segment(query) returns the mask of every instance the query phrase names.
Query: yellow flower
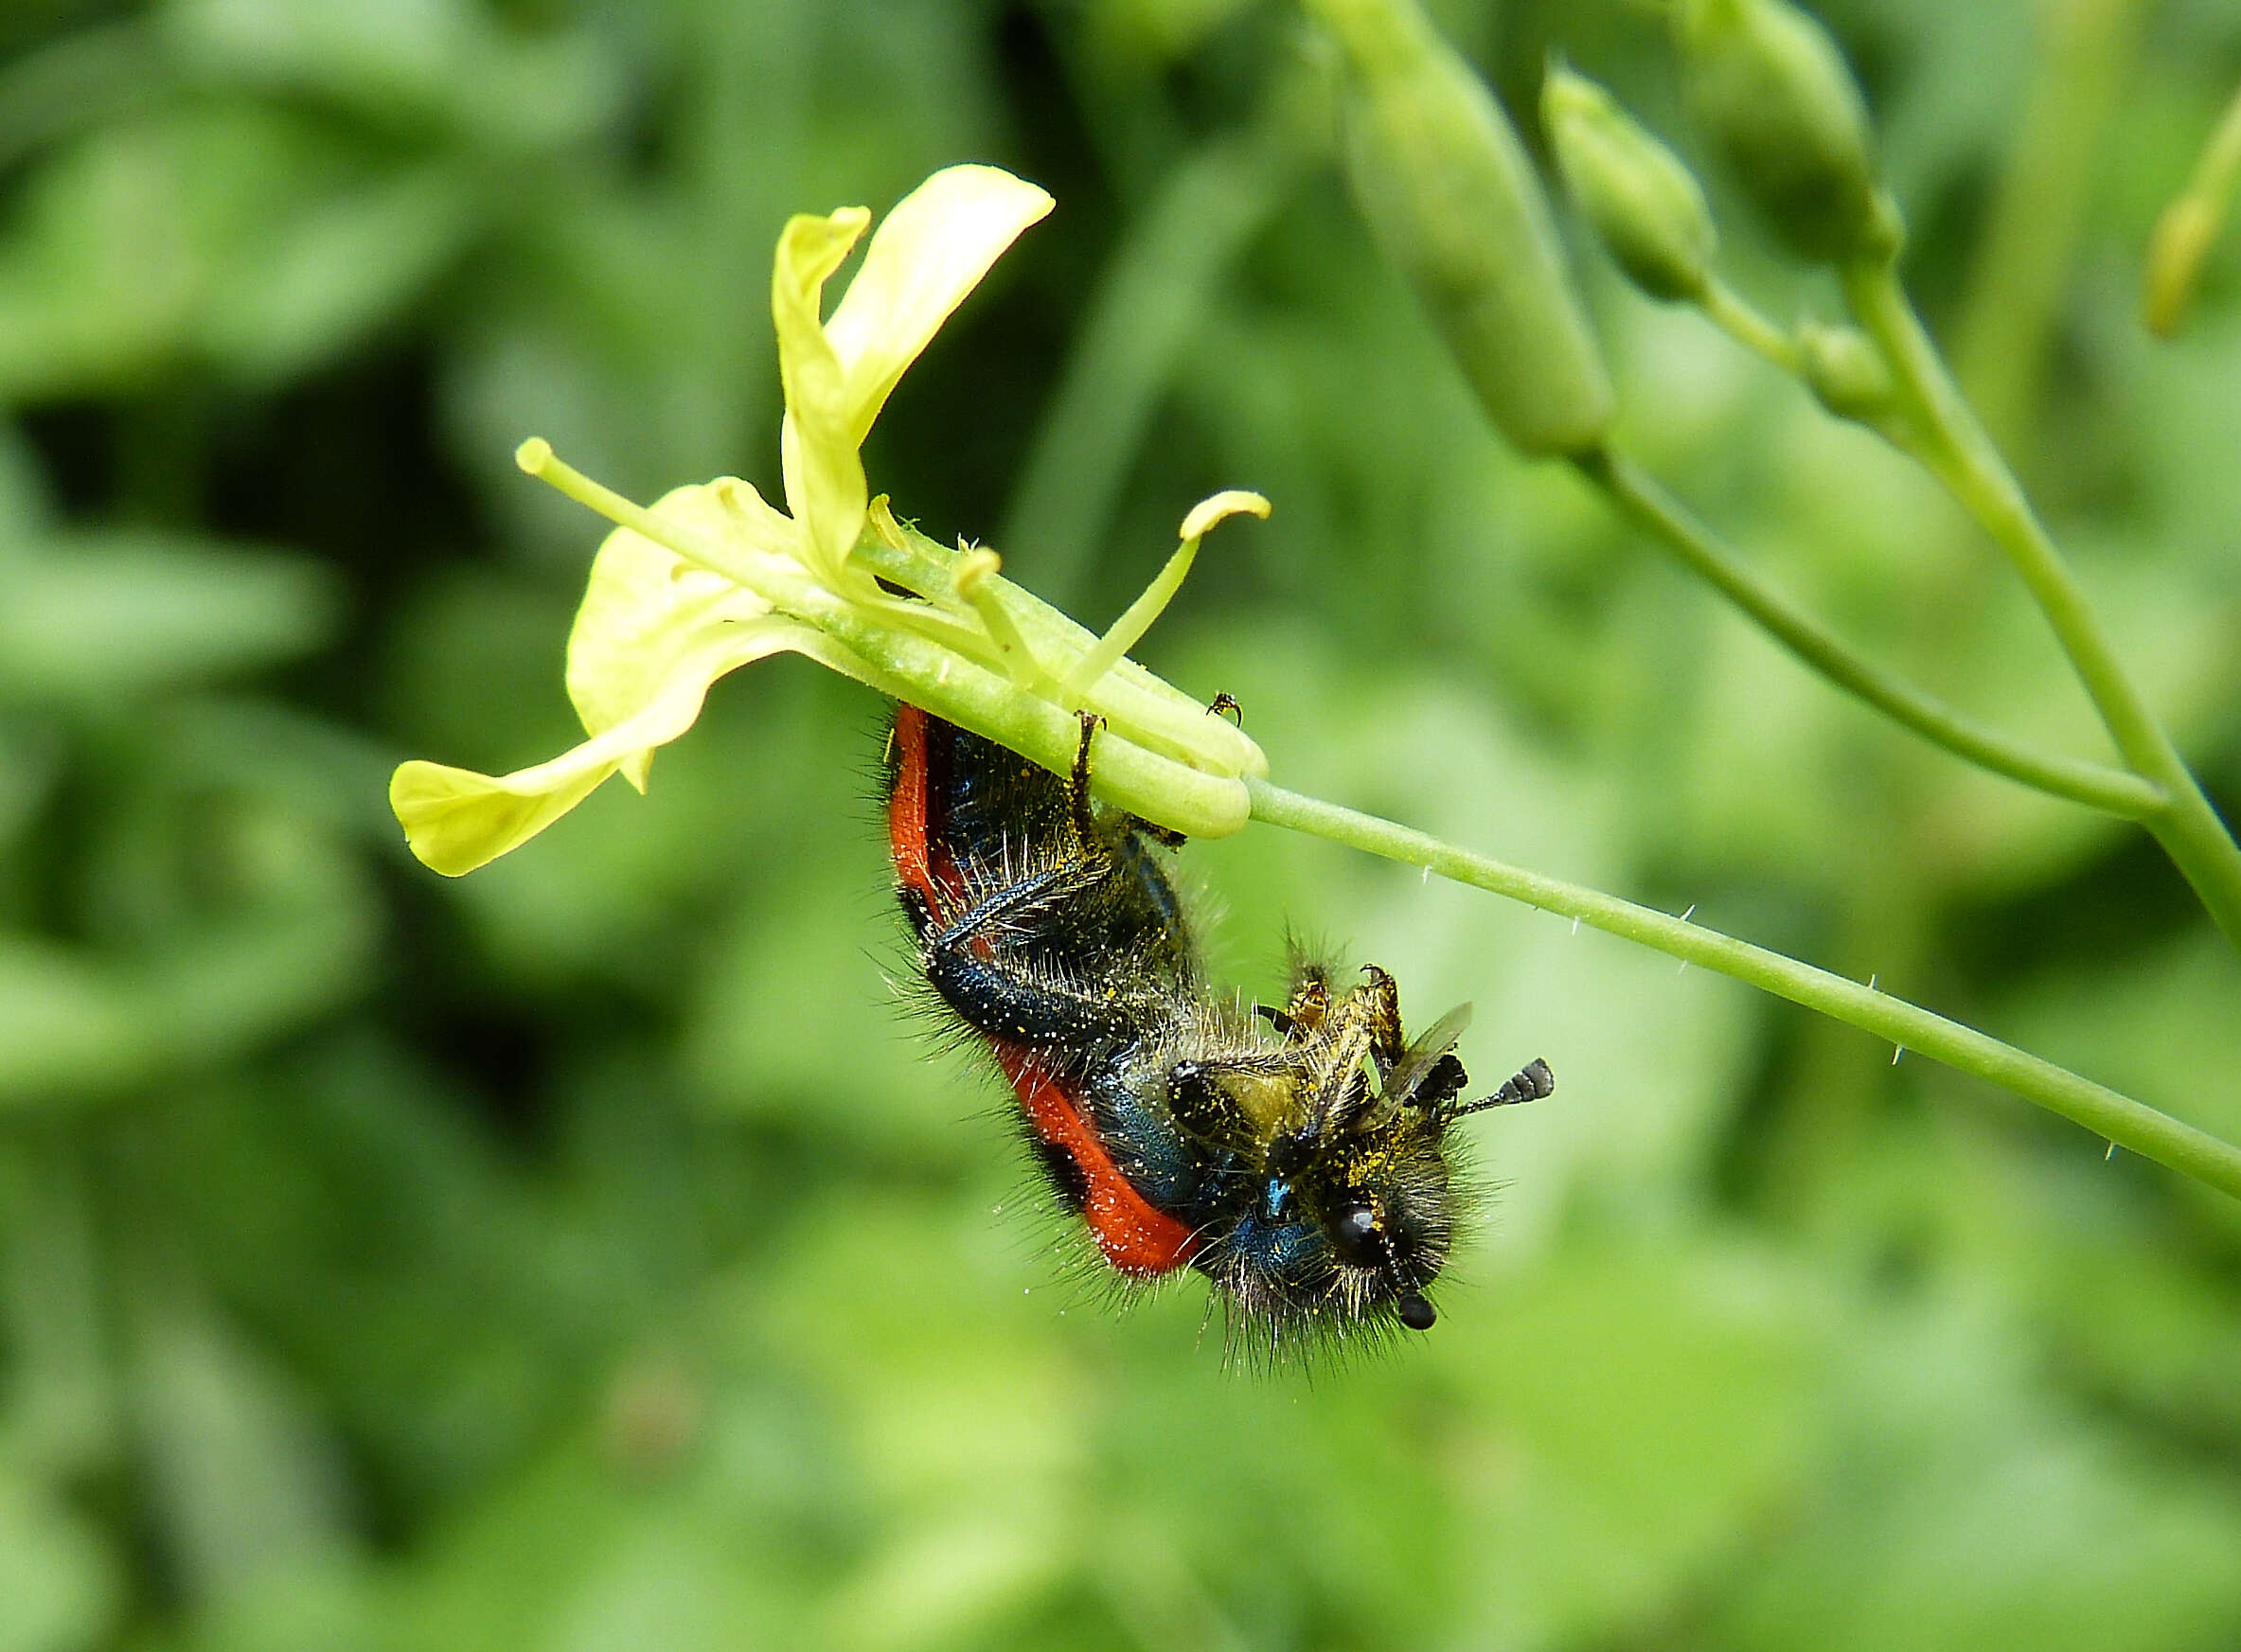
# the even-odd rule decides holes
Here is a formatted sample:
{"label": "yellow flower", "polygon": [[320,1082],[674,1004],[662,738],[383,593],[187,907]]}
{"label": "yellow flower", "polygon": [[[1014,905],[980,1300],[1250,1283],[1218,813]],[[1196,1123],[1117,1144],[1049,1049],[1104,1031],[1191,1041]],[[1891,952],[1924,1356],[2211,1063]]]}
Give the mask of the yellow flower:
{"label": "yellow flower", "polygon": [[781,434],[787,513],[735,477],[679,488],[642,509],[562,465],[541,439],[523,444],[521,465],[619,524],[598,551],[567,648],[566,686],[589,738],[551,761],[499,777],[418,760],[397,769],[389,797],[415,853],[436,872],[459,876],[523,844],[618,772],[643,791],[654,751],[689,728],[716,677],[775,651],[793,650],[1006,744],[1061,773],[1071,758],[1082,708],[1107,719],[1095,754],[1097,790],[1121,807],[1193,836],[1237,830],[1247,812],[1240,774],[1267,773],[1259,748],[1195,701],[1124,658],[1186,572],[1201,534],[1229,513],[1269,513],[1257,494],[1222,493],[1192,512],[1168,569],[1102,640],[998,576],[992,552],[951,550],[916,534],[869,496],[860,448],[898,378],[1020,232],[1051,210],[1047,193],[995,168],[964,165],[936,173],[889,213],[832,316],[822,317],[822,292],[870,222],[863,207],[791,219],[778,240],[772,292],[786,411]]}

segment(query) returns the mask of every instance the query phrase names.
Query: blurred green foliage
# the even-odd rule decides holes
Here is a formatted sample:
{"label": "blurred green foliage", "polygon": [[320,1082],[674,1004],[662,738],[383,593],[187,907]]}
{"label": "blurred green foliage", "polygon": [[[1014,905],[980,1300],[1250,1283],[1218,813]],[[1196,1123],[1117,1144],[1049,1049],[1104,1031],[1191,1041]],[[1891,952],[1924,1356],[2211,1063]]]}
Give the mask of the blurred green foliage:
{"label": "blurred green foliage", "polygon": [[[1222,1372],[1188,1286],[1117,1317],[1065,1281],[1066,1233],[1035,1212],[996,1088],[967,1058],[933,1057],[885,981],[900,963],[870,791],[880,705],[797,661],[734,678],[640,800],[614,788],[505,863],[451,885],[410,863],[382,804],[385,767],[407,753],[504,770],[567,743],[559,648],[599,525],[511,472],[528,433],[641,497],[728,469],[776,490],[768,257],[788,211],[890,202],[940,164],[995,160],[1060,200],[914,372],[872,440],[873,480],[934,532],[994,539],[1020,578],[1098,624],[1143,581],[1193,499],[1233,484],[1270,494],[1274,523],[1221,540],[1145,656],[1179,684],[1236,694],[1283,781],[1768,941],[1959,1014],[2230,1136],[2241,1132],[2240,968],[2139,833],[1963,770],[1839,698],[1629,538],[1572,476],[1503,451],[1333,181],[1320,70],[1289,9],[1229,0],[22,0],[0,16],[0,1652],[418,1652],[763,1647],[2193,1648],[2241,1638],[2241,1209],[1924,1063],[1551,919],[1264,829],[1191,849],[1227,975],[1272,990],[1287,921],[1392,968],[1418,1016],[1473,998],[1480,1071],[1547,1056],[1559,1098],[1484,1125],[1484,1172],[1503,1186],[1433,1334],[1375,1366],[1261,1380]],[[1863,71],[1914,239],[1908,268],[2136,665],[2228,806],[2241,796],[2241,275],[2229,242],[2179,346],[2151,346],[2133,319],[2140,247],[2241,70],[2241,19],[2224,0],[1832,0],[1823,14]],[[1581,246],[1630,442],[1793,589],[1965,705],[2092,752],[2085,706],[2001,568],[1918,476],[1688,317],[1640,301]],[[1658,22],[1624,0],[1449,0],[1440,19],[1521,111],[1555,45],[1693,154]],[[1829,290],[1781,261],[1707,165],[1735,279],[1779,313],[1835,313]]]}

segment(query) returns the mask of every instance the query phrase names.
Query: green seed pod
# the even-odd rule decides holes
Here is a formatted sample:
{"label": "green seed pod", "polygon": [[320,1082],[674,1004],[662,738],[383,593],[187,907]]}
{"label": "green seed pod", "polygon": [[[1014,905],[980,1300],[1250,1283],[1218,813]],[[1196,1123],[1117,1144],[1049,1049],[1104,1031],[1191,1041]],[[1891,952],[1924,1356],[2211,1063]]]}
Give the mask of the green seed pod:
{"label": "green seed pod", "polygon": [[1824,262],[1890,258],[1898,244],[1900,228],[1895,207],[1878,189],[1873,139],[1862,97],[1836,45],[1817,21],[1784,0],[1679,0],[1670,14],[1692,108],[1736,169],[1740,183],[1781,235],[1805,258]]}
{"label": "green seed pod", "polygon": [[1684,164],[1591,80],[1559,66],[1551,69],[1544,83],[1541,106],[1544,128],[1570,192],[1627,277],[1651,295],[1664,300],[1696,300],[1707,290],[1717,236],[1700,186]]}
{"label": "green seed pod", "polygon": [[1894,405],[1894,382],[1886,362],[1875,344],[1856,327],[1806,322],[1798,330],[1800,374],[1823,406],[1840,417],[1872,424],[1891,412]]}
{"label": "green seed pod", "polygon": [[1346,165],[1353,191],[1376,236],[1421,297],[1492,422],[1516,447],[1532,455],[1578,453],[1595,448],[1612,414],[1612,395],[1598,346],[1568,276],[1547,199],[1517,136],[1484,83],[1433,29],[1414,0],[1307,0],[1307,9],[1339,42],[1345,68]]}

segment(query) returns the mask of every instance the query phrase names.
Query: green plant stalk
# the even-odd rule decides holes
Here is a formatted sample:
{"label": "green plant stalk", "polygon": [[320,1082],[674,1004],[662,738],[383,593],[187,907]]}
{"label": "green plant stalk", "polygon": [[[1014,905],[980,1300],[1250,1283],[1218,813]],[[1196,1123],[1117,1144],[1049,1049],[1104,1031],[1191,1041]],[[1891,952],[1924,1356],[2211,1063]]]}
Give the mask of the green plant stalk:
{"label": "green plant stalk", "polygon": [[1430,869],[1445,878],[1586,923],[1599,930],[1738,980],[1994,1084],[2086,1128],[2105,1140],[2241,1199],[2241,1149],[2083,1076],[1901,999],[1693,923],[1592,890],[1531,872],[1449,844],[1425,833],[1248,777],[1253,819],[1313,835],[1391,860]]}
{"label": "green plant stalk", "polygon": [[1859,654],[1781,595],[1689,514],[1657,481],[1624,454],[1607,449],[1580,457],[1578,466],[1624,512],[1802,661],[1834,684],[1933,743],[1966,761],[2039,790],[2130,819],[2146,820],[2164,808],[2169,798],[2161,787],[2119,769],[2038,751],[1966,718],[1934,697]]}
{"label": "green plant stalk", "polygon": [[2127,765],[2163,792],[2160,806],[2136,818],[2154,834],[2230,941],[2241,950],[2241,852],[2160,721],[2125,671],[2076,578],[2031,508],[2023,490],[1962,396],[1888,262],[1846,266],[1842,282],[1856,317],[1888,357],[1905,415],[1916,430],[1918,455],[2001,549],[2040,609]]}
{"label": "green plant stalk", "polygon": [[1696,303],[1703,314],[1730,337],[1785,373],[1794,375],[1801,369],[1797,341],[1715,275]]}

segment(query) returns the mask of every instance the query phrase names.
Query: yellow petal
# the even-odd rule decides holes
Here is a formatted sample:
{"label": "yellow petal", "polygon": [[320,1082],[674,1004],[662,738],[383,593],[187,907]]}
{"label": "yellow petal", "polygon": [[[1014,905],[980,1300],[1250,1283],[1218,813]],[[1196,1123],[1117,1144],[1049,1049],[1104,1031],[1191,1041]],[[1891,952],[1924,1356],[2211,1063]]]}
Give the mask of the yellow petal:
{"label": "yellow petal", "polygon": [[771,616],[707,628],[697,646],[680,652],[634,715],[546,763],[497,777],[423,761],[406,762],[393,775],[389,799],[415,854],[435,871],[459,877],[520,845],[565,813],[628,762],[642,765],[652,750],[683,734],[697,718],[709,684],[723,673],[775,652],[796,648],[837,669],[851,669],[827,640],[795,620]]}
{"label": "yellow petal", "polygon": [[829,587],[840,588],[843,568],[864,526],[868,490],[859,452],[874,419],[904,370],[1021,231],[1051,210],[1049,194],[993,167],[961,166],[937,172],[899,204],[874,234],[863,263],[827,325],[819,323],[822,289],[863,230],[867,216],[862,208],[791,220],[781,237],[774,272],[774,306],[787,410],[780,432],[788,508],[808,531],[809,564]]}
{"label": "yellow petal", "polygon": [[821,320],[823,285],[845,259],[869,222],[867,210],[845,207],[825,218],[797,214],[782,232],[774,263],[773,309],[787,412],[780,436],[789,509],[808,531],[812,568],[830,586],[862,528],[867,503],[867,488],[858,451],[862,436],[850,435],[850,403],[844,369]]}
{"label": "yellow petal", "polygon": [[773,312],[779,346],[782,384],[789,408],[808,400],[831,401],[838,394],[841,363],[823,328],[822,292],[825,284],[845,260],[869,222],[868,209],[849,206],[824,217],[804,214],[791,217],[781,234],[774,262]]}
{"label": "yellow petal", "polygon": [[616,764],[568,765],[566,774],[544,773],[566,766],[566,759],[501,778],[421,760],[405,761],[394,773],[389,793],[390,806],[404,828],[412,852],[430,868],[448,877],[461,877],[527,841],[570,809],[616,771]]}
{"label": "yellow petal", "polygon": [[1042,189],[991,166],[965,165],[937,171],[896,206],[875,232],[864,259],[825,329],[845,379],[847,429],[859,446],[903,372],[1020,233],[1050,212],[1054,200]]}
{"label": "yellow petal", "polygon": [[858,446],[835,420],[799,419],[791,408],[782,420],[780,435],[783,477],[790,508],[804,527],[804,561],[829,590],[844,590],[843,568],[862,531],[867,509],[868,487]]}
{"label": "yellow petal", "polygon": [[[724,628],[757,620],[770,612],[770,604],[729,579],[685,561],[675,553],[630,529],[618,528],[600,545],[568,644],[566,687],[588,734],[596,737],[639,715],[686,660]],[[796,525],[763,503],[748,483],[727,479],[677,488],[655,503],[649,514],[679,525],[703,542],[737,539],[760,551],[791,554],[799,536]],[[650,748],[624,760],[624,773],[643,791]]]}

